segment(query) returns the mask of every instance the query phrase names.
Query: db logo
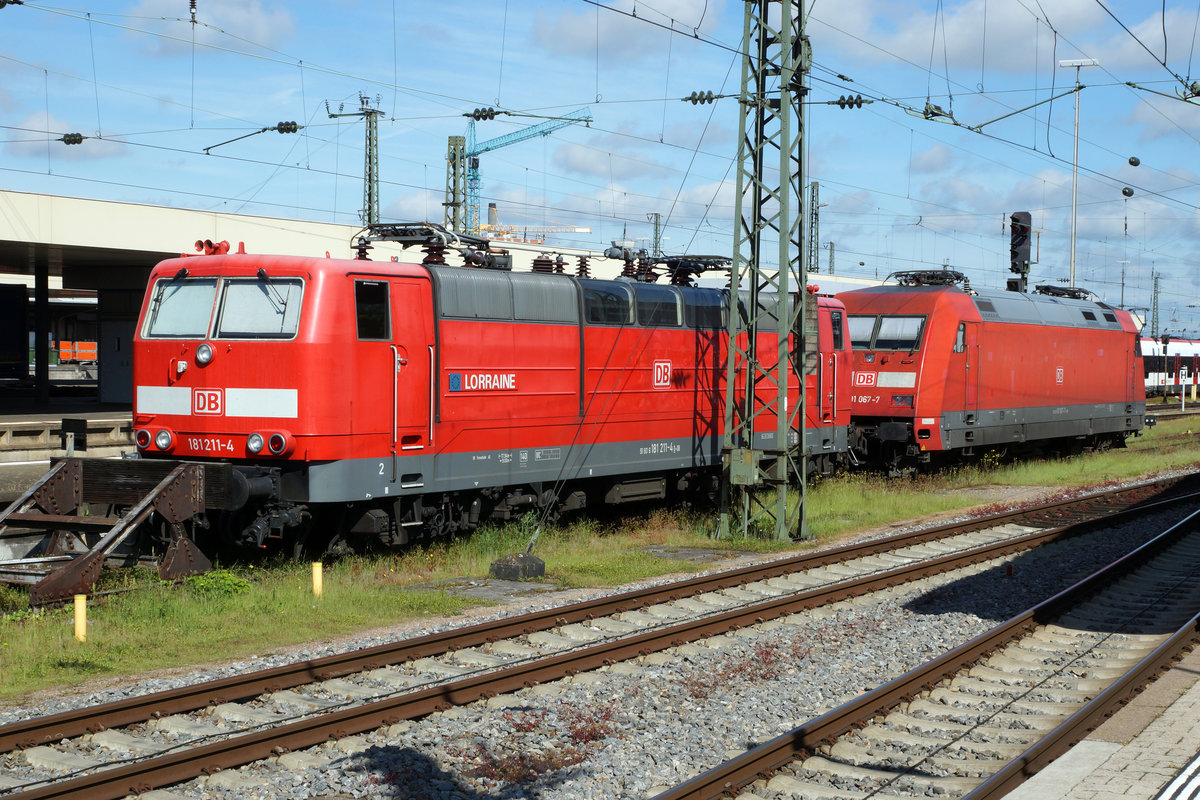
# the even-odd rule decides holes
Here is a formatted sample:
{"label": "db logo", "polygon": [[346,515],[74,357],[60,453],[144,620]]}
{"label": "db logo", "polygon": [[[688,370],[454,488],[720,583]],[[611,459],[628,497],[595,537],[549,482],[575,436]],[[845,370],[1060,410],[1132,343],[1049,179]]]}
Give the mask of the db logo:
{"label": "db logo", "polygon": [[667,361],[656,361],[653,365],[653,383],[654,387],[669,387],[671,384],[671,370],[672,372],[671,362]]}
{"label": "db logo", "polygon": [[876,384],[876,373],[863,372],[856,372],[854,375],[853,385],[857,387],[874,387]]}
{"label": "db logo", "polygon": [[192,413],[198,415],[221,415],[223,411],[223,389],[192,389]]}

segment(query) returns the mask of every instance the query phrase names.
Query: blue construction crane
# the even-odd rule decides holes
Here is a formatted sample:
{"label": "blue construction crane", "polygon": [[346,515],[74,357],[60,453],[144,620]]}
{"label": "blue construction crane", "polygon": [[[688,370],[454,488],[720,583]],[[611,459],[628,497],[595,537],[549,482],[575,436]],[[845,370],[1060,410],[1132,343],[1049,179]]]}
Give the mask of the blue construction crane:
{"label": "blue construction crane", "polygon": [[479,155],[538,136],[545,136],[558,129],[580,122],[591,122],[590,108],[585,107],[508,134],[476,143],[474,122],[478,119],[491,119],[497,114],[511,114],[493,109],[477,109],[471,114],[466,136],[450,136],[447,157],[447,176],[445,210],[445,224],[447,228],[476,235],[480,232],[479,212],[480,190]]}

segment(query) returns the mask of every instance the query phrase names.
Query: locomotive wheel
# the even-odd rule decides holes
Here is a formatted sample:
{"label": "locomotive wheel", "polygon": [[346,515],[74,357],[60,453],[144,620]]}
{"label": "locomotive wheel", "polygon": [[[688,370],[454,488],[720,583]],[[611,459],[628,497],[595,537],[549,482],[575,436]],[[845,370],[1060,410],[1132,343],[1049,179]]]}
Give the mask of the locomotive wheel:
{"label": "locomotive wheel", "polygon": [[559,500],[557,495],[551,490],[545,490],[540,494],[539,505],[539,512],[538,516],[540,523],[550,525],[556,525],[561,519],[563,515],[563,505]]}
{"label": "locomotive wheel", "polygon": [[898,445],[890,442],[885,444],[881,454],[883,462],[889,477],[903,477],[915,474],[916,470],[915,465],[908,461],[905,455],[905,449],[903,444]]}

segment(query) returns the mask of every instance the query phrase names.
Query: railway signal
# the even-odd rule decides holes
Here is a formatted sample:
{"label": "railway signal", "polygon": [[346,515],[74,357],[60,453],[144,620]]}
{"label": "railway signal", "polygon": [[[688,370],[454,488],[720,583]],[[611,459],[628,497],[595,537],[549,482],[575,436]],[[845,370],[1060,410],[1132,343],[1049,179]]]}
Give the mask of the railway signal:
{"label": "railway signal", "polygon": [[1010,270],[1018,275],[1016,290],[1024,293],[1031,263],[1031,214],[1027,211],[1019,211],[1011,214],[1010,219]]}

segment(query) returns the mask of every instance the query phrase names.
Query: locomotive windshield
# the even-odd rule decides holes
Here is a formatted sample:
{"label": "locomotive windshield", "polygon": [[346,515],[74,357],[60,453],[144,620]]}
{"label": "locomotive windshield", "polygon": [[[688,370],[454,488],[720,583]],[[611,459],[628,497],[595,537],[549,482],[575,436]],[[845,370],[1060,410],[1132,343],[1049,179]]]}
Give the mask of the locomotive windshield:
{"label": "locomotive windshield", "polygon": [[221,303],[217,314],[216,338],[291,338],[297,333],[302,292],[301,282],[297,279],[257,279],[224,281]]}
{"label": "locomotive windshield", "polygon": [[848,324],[852,345],[855,350],[900,350],[912,352],[919,348],[925,320],[925,316],[891,315],[849,315]]}
{"label": "locomotive windshield", "polygon": [[217,280],[213,278],[183,280],[165,279],[157,282],[153,295],[146,325],[145,336],[161,338],[204,338],[207,334],[216,293]]}
{"label": "locomotive windshield", "polygon": [[848,318],[848,329],[853,349],[857,350],[870,349],[877,317],[873,315],[869,316],[851,314]]}
{"label": "locomotive windshield", "polygon": [[264,276],[255,278],[213,278],[161,279],[154,287],[144,333],[145,338],[208,338],[229,339],[290,339],[297,334],[303,287],[299,279],[273,279]]}

